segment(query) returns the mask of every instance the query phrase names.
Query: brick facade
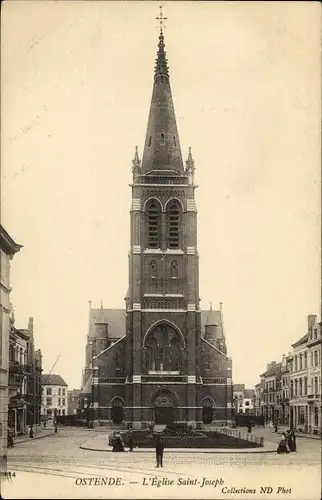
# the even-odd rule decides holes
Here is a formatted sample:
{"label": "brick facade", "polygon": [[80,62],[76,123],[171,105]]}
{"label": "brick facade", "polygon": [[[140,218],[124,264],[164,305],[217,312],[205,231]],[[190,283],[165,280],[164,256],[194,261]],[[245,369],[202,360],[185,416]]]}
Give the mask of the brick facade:
{"label": "brick facade", "polygon": [[[201,312],[199,293],[199,259],[197,245],[197,213],[195,200],[194,163],[190,149],[185,168],[183,164],[164,48],[164,37],[161,31],[154,80],[154,84],[142,164],[136,151],[133,163],[132,201],[130,215],[129,283],[125,311],[90,310],[90,328],[87,349],[83,391],[91,405],[93,420],[124,421],[136,428],[155,422],[170,420],[187,422],[200,427],[204,421],[230,421],[232,407],[231,359],[227,358],[221,311]],[[120,321],[117,325],[116,316]]]}

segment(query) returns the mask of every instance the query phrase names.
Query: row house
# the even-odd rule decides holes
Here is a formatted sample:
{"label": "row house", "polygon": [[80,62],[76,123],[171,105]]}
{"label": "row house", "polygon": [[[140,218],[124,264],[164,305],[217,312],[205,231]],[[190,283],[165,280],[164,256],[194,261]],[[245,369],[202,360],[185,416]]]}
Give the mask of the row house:
{"label": "row house", "polygon": [[273,361],[268,364],[265,372],[260,375],[261,381],[260,394],[261,392],[261,413],[264,417],[266,421],[280,422],[284,419],[283,412],[283,406],[281,405],[282,399],[282,363],[280,362]]}
{"label": "row house", "polygon": [[10,323],[10,296],[11,292],[10,279],[10,263],[13,257],[22,247],[16,243],[0,224],[0,472],[4,471],[6,467],[7,447],[8,411],[8,401],[9,393],[8,389],[9,367],[9,345]]}
{"label": "row house", "polygon": [[233,404],[236,414],[251,414],[256,415],[255,408],[255,393],[254,389],[246,389],[244,384],[233,384]]}
{"label": "row house", "polygon": [[15,436],[19,435],[26,434],[28,427],[33,426],[38,427],[40,425],[41,387],[42,355],[40,350],[35,351],[33,329],[33,318],[29,318],[28,329],[17,329],[14,324],[14,314],[12,313],[10,320],[9,355],[9,378],[8,382],[9,392],[8,417],[8,428],[12,430]]}
{"label": "row house", "polygon": [[319,434],[321,433],[321,337],[321,323],[317,323],[317,319],[315,315],[308,315],[308,332],[300,339],[292,345],[293,349],[290,378],[290,404],[291,408],[290,421],[290,425],[295,428],[308,432]]}
{"label": "row house", "polygon": [[56,374],[42,374],[42,406],[41,411],[43,420],[53,419],[56,415],[59,416],[63,416],[67,415],[68,401],[68,388],[67,384],[61,376]]}

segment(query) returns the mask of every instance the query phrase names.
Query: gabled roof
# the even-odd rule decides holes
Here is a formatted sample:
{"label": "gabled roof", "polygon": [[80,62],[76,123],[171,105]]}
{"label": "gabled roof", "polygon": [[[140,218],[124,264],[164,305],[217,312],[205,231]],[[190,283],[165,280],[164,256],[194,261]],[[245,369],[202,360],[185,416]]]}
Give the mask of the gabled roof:
{"label": "gabled roof", "polygon": [[44,385],[53,385],[66,386],[67,388],[67,384],[60,375],[50,374],[51,375],[46,374],[42,374],[41,377],[41,384]]}
{"label": "gabled roof", "polygon": [[292,343],[292,347],[297,347],[301,345],[302,344],[304,344],[308,341],[309,337],[309,333],[306,333],[303,337],[293,344]]}

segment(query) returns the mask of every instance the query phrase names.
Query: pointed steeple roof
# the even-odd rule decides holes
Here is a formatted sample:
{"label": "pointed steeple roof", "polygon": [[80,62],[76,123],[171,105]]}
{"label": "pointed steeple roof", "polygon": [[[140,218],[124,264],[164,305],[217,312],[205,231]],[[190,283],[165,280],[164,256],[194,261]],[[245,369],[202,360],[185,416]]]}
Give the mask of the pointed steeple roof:
{"label": "pointed steeple roof", "polygon": [[158,49],[155,67],[154,83],[145,143],[142,161],[142,174],[152,173],[160,174],[160,171],[166,173],[170,171],[174,174],[184,175],[184,170],[179,139],[169,78],[169,73],[165,49],[164,36],[162,28],[160,30]]}

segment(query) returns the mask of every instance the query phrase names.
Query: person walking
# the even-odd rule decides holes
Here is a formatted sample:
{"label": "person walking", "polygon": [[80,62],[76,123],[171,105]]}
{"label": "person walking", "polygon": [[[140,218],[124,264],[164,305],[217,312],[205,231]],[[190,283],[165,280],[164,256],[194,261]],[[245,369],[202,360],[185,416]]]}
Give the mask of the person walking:
{"label": "person walking", "polygon": [[248,434],[249,433],[253,432],[252,431],[252,425],[250,421],[247,423]]}
{"label": "person walking", "polygon": [[163,467],[163,460],[164,444],[163,440],[160,434],[157,434],[156,437],[156,467]]}

